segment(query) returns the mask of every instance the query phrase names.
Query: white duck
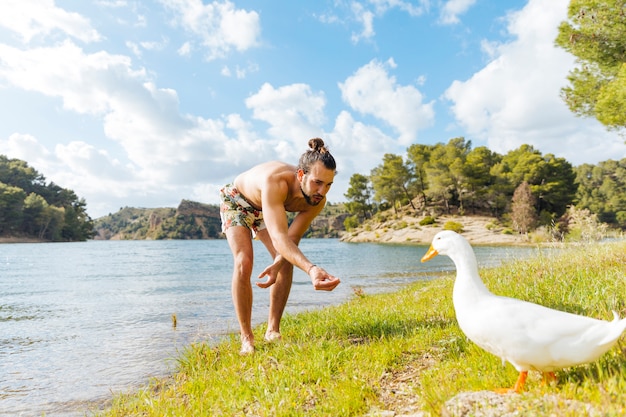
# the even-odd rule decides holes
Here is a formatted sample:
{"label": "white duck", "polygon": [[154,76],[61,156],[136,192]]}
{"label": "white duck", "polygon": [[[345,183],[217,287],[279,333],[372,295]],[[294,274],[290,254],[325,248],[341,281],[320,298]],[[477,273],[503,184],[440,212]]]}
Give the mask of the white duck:
{"label": "white duck", "polygon": [[[510,363],[520,372],[518,380],[511,391],[522,392],[529,370],[541,371],[545,377],[555,378],[553,371],[563,368],[595,361],[615,344],[626,328],[626,318],[620,320],[616,312],[614,320],[610,322],[560,311],[517,299],[494,295],[488,290],[479,276],[477,262],[472,248],[465,238],[452,231],[443,231],[435,235],[429,250],[420,261],[425,262],[440,254],[449,256],[456,266],[457,272],[453,290],[453,302],[457,320],[461,329],[469,339],[482,348]],[[511,390],[498,390],[504,392]]]}

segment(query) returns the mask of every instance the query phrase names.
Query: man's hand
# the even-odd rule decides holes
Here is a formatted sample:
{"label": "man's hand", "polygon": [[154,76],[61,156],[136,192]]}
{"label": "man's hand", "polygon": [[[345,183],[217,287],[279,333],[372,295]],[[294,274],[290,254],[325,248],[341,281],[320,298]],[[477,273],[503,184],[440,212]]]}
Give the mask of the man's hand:
{"label": "man's hand", "polygon": [[256,285],[261,288],[268,288],[276,282],[277,276],[280,270],[284,264],[284,258],[280,255],[275,258],[273,263],[264,269],[258,277],[259,280],[265,276],[269,278],[264,282],[257,282]]}
{"label": "man's hand", "polygon": [[316,291],[317,290],[331,291],[340,283],[340,279],[329,274],[323,269],[317,266],[313,266],[309,271],[309,274],[312,280],[313,285]]}

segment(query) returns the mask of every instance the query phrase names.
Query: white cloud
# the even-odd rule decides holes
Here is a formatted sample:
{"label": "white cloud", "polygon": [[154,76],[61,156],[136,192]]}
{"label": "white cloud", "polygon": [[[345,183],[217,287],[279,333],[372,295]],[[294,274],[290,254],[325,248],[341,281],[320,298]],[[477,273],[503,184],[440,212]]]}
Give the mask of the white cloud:
{"label": "white cloud", "polygon": [[[234,74],[237,79],[245,79],[250,73],[254,73],[259,71],[259,66],[253,63],[249,63],[246,67],[242,67],[236,64],[234,70]],[[229,77],[233,76],[233,71],[225,64],[220,71],[220,74],[225,77]]]}
{"label": "white cloud", "polygon": [[54,0],[3,0],[0,16],[0,25],[9,29],[18,35],[24,42],[28,43],[34,38],[40,36],[44,37],[58,31],[86,43],[101,40],[101,36],[91,25],[89,20],[78,14],[69,12],[55,6]]}
{"label": "white cloud", "polygon": [[372,61],[359,69],[343,83],[339,84],[343,99],[350,107],[363,114],[373,116],[385,122],[400,134],[399,141],[403,144],[409,144],[416,140],[418,130],[426,128],[432,125],[434,120],[433,102],[424,103],[422,95],[418,89],[410,85],[405,86],[399,85],[394,77],[388,74],[387,67],[395,68],[394,60],[389,60],[385,65],[377,61]]}
{"label": "white cloud", "polygon": [[164,39],[160,41],[144,41],[140,42],[140,46],[144,49],[150,51],[159,51],[164,49],[167,45],[168,41]]}
{"label": "white cloud", "polygon": [[310,86],[303,84],[293,84],[276,88],[265,82],[258,92],[246,99],[245,103],[247,107],[253,110],[253,118],[267,122],[270,126],[269,131],[271,137],[294,142],[295,148],[289,147],[284,148],[284,152],[290,152],[284,157],[293,157],[293,152],[301,147],[300,141],[320,135],[320,126],[325,122],[324,109],[326,102],[324,94],[312,92]]}
{"label": "white cloud", "polygon": [[143,70],[134,70],[128,57],[100,52],[88,55],[69,41],[58,46],[47,48],[39,48],[23,51],[0,45],[0,59],[3,64],[0,70],[0,77],[23,89],[62,99],[64,108],[80,113],[103,117],[105,135],[121,144],[132,162],[143,169],[150,171],[147,175],[153,177],[156,170],[161,175],[167,175],[168,168],[175,171],[177,165],[202,155],[209,156],[214,149],[213,143],[222,138],[218,122],[213,123],[199,119],[195,121],[179,114],[177,93],[169,89],[159,89],[149,80]]}
{"label": "white cloud", "polygon": [[[33,49],[22,51],[0,44],[0,78],[19,88],[62,100],[64,109],[101,119],[106,137],[120,144],[128,161],[119,161],[112,158],[104,151],[82,141],[76,141],[57,145],[53,151],[46,149],[31,136],[23,135],[13,136],[1,144],[8,154],[28,161],[62,186],[75,189],[80,196],[109,195],[133,199],[167,194],[168,189],[172,189],[171,198],[185,196],[185,190],[191,191],[197,184],[218,181],[225,177],[232,179],[234,171],[240,169],[242,164],[258,162],[273,155],[272,147],[279,144],[264,144],[250,133],[249,127],[234,116],[212,119],[182,115],[180,111],[177,92],[171,89],[157,87],[147,76],[145,71],[133,69],[129,58],[104,52],[89,54],[67,41],[54,47]],[[228,128],[234,139],[224,132]]]}
{"label": "white cloud", "polygon": [[[346,111],[342,111],[335,119],[335,125],[332,132],[329,136],[333,144],[333,150],[344,153],[346,157],[353,157],[356,155],[371,154],[375,155],[376,162],[380,162],[382,153],[394,149],[397,145],[396,140],[386,134],[376,127],[355,120],[350,113]],[[355,158],[354,162],[359,166],[363,162],[360,158]]]}
{"label": "white cloud", "polygon": [[48,96],[61,98],[65,108],[81,113],[97,114],[109,111],[112,101],[111,90],[122,90],[145,76],[143,70],[132,71],[129,57],[101,52],[93,54],[86,54],[77,46],[70,41],[66,41],[56,46],[21,50],[0,44],[0,77],[5,79],[15,86],[28,91],[35,91]]}
{"label": "white cloud", "polygon": [[419,0],[416,2],[412,1],[392,0],[369,0],[369,3],[374,4],[377,14],[381,15],[390,9],[396,8],[407,13],[411,16],[417,16],[421,15],[427,11],[429,7],[430,1],[428,0]]}
{"label": "white cloud", "polygon": [[222,76],[227,77],[231,77],[232,75],[232,73],[230,69],[227,65],[224,65],[221,70],[220,73]]}
{"label": "white cloud", "polygon": [[[72,173],[69,177],[69,181],[79,183],[85,180],[92,181],[96,178],[98,183],[105,181],[109,181],[114,183],[134,180],[135,173],[136,174],[131,164],[125,166],[118,160],[110,156],[106,150],[98,149],[93,145],[80,141],[74,141],[67,144],[56,144],[54,152],[57,161],[66,173]],[[81,189],[84,189],[86,184],[82,184]]]}
{"label": "white cloud", "polygon": [[458,123],[462,125],[470,135],[487,142],[489,148],[502,154],[523,144],[530,144],[545,153],[551,153],[565,158],[573,164],[596,160],[601,148],[614,148],[618,158],[625,154],[625,149],[619,136],[607,132],[594,120],[575,118],[560,98],[560,90],[566,83],[566,76],[575,64],[572,56],[554,46],[558,25],[567,15],[568,0],[549,1],[530,0],[524,9],[509,16],[508,31],[516,38],[512,42],[497,45],[487,42],[494,59],[467,81],[454,81],[445,94],[445,98],[453,102],[452,109]]}
{"label": "white cloud", "polygon": [[413,17],[419,16],[427,12],[430,4],[430,0],[420,0],[417,2],[397,0],[377,0],[359,1],[353,0],[348,2],[349,12],[347,19],[343,19],[338,15],[341,2],[337,2],[334,9],[328,13],[323,13],[317,16],[320,22],[328,24],[341,24],[346,20],[352,22],[356,22],[361,28],[357,31],[352,33],[351,39],[353,43],[357,43],[363,39],[368,40],[372,39],[376,34],[374,27],[374,19],[383,17],[390,9],[397,9]]}
{"label": "white cloud", "polygon": [[178,54],[182,56],[190,56],[192,51],[192,47],[190,43],[191,42],[185,42],[177,51]]}
{"label": "white cloud", "polygon": [[100,6],[110,8],[119,8],[126,7],[127,5],[127,1],[125,0],[109,0],[111,1],[105,0],[99,0],[95,2]]}
{"label": "white cloud", "polygon": [[4,154],[11,155],[11,157],[27,161],[44,161],[50,156],[50,152],[35,139],[32,135],[15,133],[11,135],[8,139],[4,141],[0,140],[0,154]]}
{"label": "white cloud", "polygon": [[376,127],[355,120],[349,112],[343,111],[336,117],[334,129],[327,136],[331,151],[337,160],[339,171],[356,172],[367,174],[374,166],[380,164],[383,153],[393,153],[404,154],[405,150],[394,138],[387,135]]}
{"label": "white cloud", "polygon": [[138,57],[142,56],[144,50],[149,51],[159,51],[165,48],[168,42],[164,40],[160,42],[152,41],[143,41],[138,43],[129,41],[126,41],[126,45],[129,50],[131,50],[134,55]]}
{"label": "white cloud", "polygon": [[127,41],[126,44],[127,47],[135,56],[140,57],[141,57],[142,53],[142,51],[139,44],[135,43],[136,42]]}
{"label": "white cloud", "polygon": [[475,4],[476,0],[448,0],[443,6],[440,13],[440,22],[444,24],[456,24],[460,21],[458,16],[466,12],[469,8]]}
{"label": "white cloud", "polygon": [[355,20],[362,25],[361,33],[353,33],[351,38],[354,43],[358,43],[359,39],[368,39],[373,37],[375,33],[373,26],[374,13],[367,9],[363,7],[361,3],[354,2],[351,7]]}
{"label": "white cloud", "polygon": [[[225,57],[233,48],[238,51],[244,51],[258,45],[261,30],[259,15],[253,11],[249,12],[242,9],[236,9],[234,4],[229,1],[214,1],[206,5],[200,0],[159,0],[165,7],[173,11],[175,16],[174,22],[182,27],[193,36],[198,38],[201,44],[207,51],[206,56],[208,60]],[[184,48],[185,52],[189,52],[190,48]]]}

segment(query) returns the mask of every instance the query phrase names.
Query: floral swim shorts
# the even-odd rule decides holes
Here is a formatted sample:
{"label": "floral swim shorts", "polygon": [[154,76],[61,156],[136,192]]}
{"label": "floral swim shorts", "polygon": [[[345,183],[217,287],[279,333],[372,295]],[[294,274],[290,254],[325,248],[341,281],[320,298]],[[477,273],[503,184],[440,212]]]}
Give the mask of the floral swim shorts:
{"label": "floral swim shorts", "polygon": [[255,208],[249,202],[232,184],[228,184],[220,190],[220,197],[221,201],[220,208],[220,214],[222,225],[222,233],[232,226],[244,226],[251,230],[253,237],[260,231],[266,228],[263,218],[262,211]]}

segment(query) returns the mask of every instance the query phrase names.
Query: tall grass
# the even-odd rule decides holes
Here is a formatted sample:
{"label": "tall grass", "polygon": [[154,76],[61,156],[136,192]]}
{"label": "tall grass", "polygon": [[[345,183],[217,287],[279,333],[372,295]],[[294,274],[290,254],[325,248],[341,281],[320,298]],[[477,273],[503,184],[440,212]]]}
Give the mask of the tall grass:
{"label": "tall grass", "polygon": [[[177,372],[169,378],[155,381],[139,392],[116,397],[111,408],[101,414],[108,416],[197,416],[213,415],[245,416],[358,416],[389,408],[382,395],[388,376],[411,368],[411,378],[404,382],[420,409],[438,416],[445,402],[458,393],[512,386],[518,375],[510,364],[503,366],[500,360],[467,340],[456,324],[452,302],[453,274],[445,274],[436,280],[414,284],[392,294],[368,295],[356,290],[353,299],[342,305],[285,317],[282,326],[284,342],[272,344],[259,343],[253,356],[239,356],[239,339],[234,337],[215,346],[200,344],[189,346],[179,359]],[[611,309],[626,316],[626,243],[617,242],[538,252],[535,258],[480,271],[485,283],[495,293],[527,300],[558,309],[604,319],[612,319]],[[565,400],[583,401],[606,415],[619,415],[626,412],[626,356],[620,344],[595,363],[557,372],[557,385],[544,386],[532,372],[521,400],[528,414],[569,415],[560,408]],[[265,330],[263,326],[255,329],[255,338],[260,341]]]}

